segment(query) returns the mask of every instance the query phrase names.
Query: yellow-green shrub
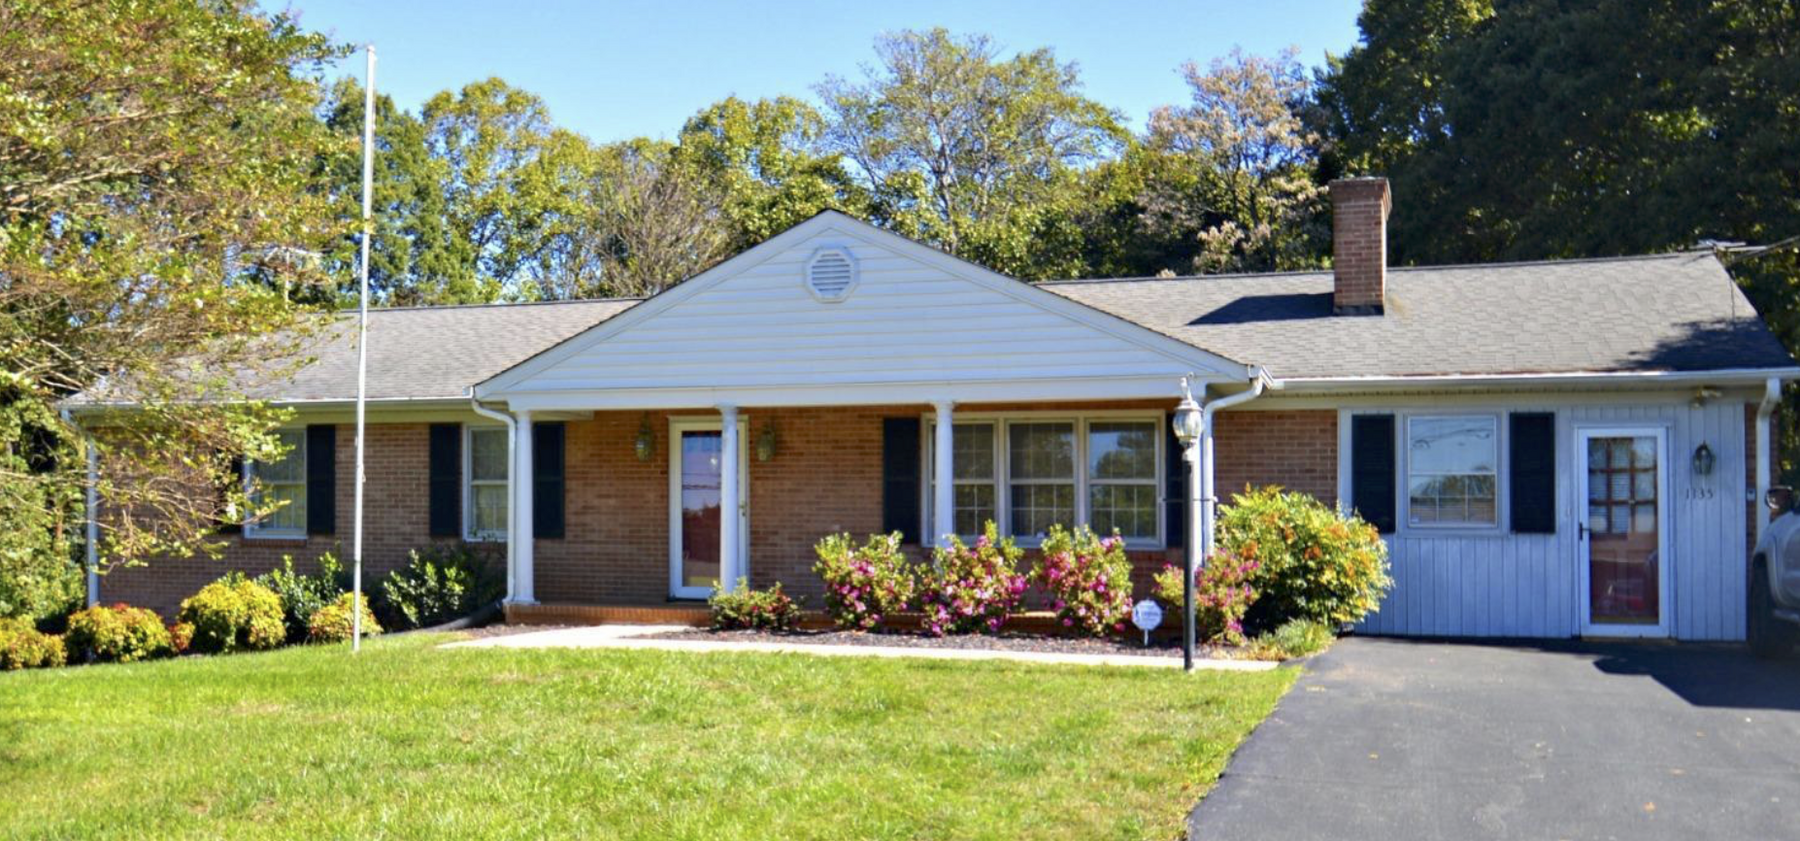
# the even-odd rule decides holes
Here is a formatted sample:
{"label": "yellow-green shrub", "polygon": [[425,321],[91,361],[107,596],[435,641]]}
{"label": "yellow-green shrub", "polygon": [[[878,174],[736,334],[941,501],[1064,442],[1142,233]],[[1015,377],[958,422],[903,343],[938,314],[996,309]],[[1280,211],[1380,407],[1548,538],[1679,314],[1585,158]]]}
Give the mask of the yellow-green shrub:
{"label": "yellow-green shrub", "polygon": [[234,572],[212,583],[181,603],[177,621],[193,625],[191,646],[194,650],[209,653],[226,653],[234,651],[268,649],[279,645],[286,635],[280,598],[267,588]]}
{"label": "yellow-green shrub", "polygon": [[1309,619],[1332,624],[1357,622],[1376,610],[1392,582],[1388,575],[1387,548],[1375,528],[1358,517],[1343,515],[1308,495],[1266,487],[1235,495],[1230,505],[1220,508],[1217,532],[1219,550],[1239,558],[1255,560],[1256,566],[1248,581],[1258,595],[1247,616],[1248,626],[1271,630],[1292,619]]}
{"label": "yellow-green shrub", "polygon": [[78,659],[88,657],[97,662],[126,662],[171,656],[177,652],[169,631],[155,612],[121,603],[110,606],[98,605],[73,613],[68,620],[68,630],[64,640],[65,648]]}
{"label": "yellow-green shrub", "polygon": [[13,670],[29,668],[60,667],[66,663],[66,654],[62,638],[40,632],[29,622],[19,619],[0,618],[0,670]]}
{"label": "yellow-green shrub", "polygon": [[[355,631],[352,620],[353,614],[353,593],[344,593],[334,601],[317,610],[308,620],[308,642],[342,642],[350,640]],[[382,630],[370,609],[367,596],[365,594],[361,600],[362,636],[367,637],[381,634]]]}

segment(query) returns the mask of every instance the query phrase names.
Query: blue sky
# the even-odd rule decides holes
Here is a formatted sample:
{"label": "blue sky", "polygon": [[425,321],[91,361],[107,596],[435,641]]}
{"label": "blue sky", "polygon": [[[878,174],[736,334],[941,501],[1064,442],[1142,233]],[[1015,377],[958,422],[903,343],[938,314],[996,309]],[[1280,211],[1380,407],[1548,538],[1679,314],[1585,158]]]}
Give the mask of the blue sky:
{"label": "blue sky", "polygon": [[[671,138],[688,115],[731,94],[750,99],[786,94],[811,97],[811,87],[830,73],[853,77],[872,56],[871,41],[881,31],[942,26],[959,33],[988,32],[1007,52],[1049,45],[1061,60],[1078,62],[1088,95],[1122,112],[1140,130],[1151,108],[1187,97],[1176,68],[1186,60],[1208,61],[1237,47],[1266,55],[1296,45],[1305,64],[1320,65],[1326,53],[1342,53],[1356,41],[1359,0],[1263,0],[1259,2],[1164,2],[913,0],[880,3],[826,2],[485,2],[450,0],[435,3],[358,0],[290,0],[306,26],[354,43],[374,42],[378,52],[377,87],[411,110],[434,93],[494,74],[545,99],[556,122],[602,142],[641,136]],[[342,67],[361,76],[361,56]]]}

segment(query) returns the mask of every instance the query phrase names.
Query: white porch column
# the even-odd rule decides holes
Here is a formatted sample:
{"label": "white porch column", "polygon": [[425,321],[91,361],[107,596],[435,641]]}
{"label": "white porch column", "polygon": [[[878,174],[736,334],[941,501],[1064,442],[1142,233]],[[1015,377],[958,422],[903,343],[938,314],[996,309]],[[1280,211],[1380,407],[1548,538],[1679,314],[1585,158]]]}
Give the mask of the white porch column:
{"label": "white porch column", "polygon": [[535,604],[533,488],[534,484],[533,457],[534,445],[532,420],[530,410],[516,411],[517,423],[514,451],[512,533],[509,537],[514,558],[514,603]]}
{"label": "white porch column", "polygon": [[720,516],[720,562],[721,588],[728,590],[734,588],[739,577],[747,577],[740,551],[741,481],[739,468],[741,456],[738,408],[732,404],[720,404],[717,408],[721,415]]}
{"label": "white porch column", "polygon": [[945,400],[934,403],[936,418],[934,446],[934,463],[935,489],[932,521],[935,544],[941,547],[949,545],[947,537],[955,532],[954,513],[953,436],[954,421],[952,401]]}

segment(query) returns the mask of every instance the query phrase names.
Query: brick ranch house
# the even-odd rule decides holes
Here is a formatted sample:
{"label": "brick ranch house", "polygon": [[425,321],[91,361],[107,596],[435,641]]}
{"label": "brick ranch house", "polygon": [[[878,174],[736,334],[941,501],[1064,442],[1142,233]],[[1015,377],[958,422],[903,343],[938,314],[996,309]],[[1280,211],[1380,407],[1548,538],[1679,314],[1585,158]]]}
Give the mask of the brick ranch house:
{"label": "brick ranch house", "polygon": [[[370,313],[365,562],[374,579],[405,562],[407,550],[443,540],[504,543],[512,619],[591,618],[611,609],[704,599],[714,579],[779,583],[819,604],[812,546],[824,534],[900,531],[913,547],[951,530],[968,535],[989,518],[1028,545],[1051,523],[1085,523],[1124,534],[1141,578],[1182,559],[1193,503],[1169,418],[1192,374],[1196,399],[1219,406],[1202,470],[1222,499],[1247,485],[1278,484],[1360,512],[1387,536],[1396,584],[1367,633],[1527,637],[1640,635],[1695,640],[1742,640],[1747,543],[1766,518],[1771,413],[1781,383],[1800,371],[1709,251],[1594,260],[1390,269],[1386,265],[1387,181],[1366,177],[1334,183],[1334,270],[1278,274],[1023,283],[828,211],[650,299],[379,310]],[[299,561],[350,544],[356,352],[346,330],[311,351],[316,360],[279,388],[253,395],[297,410],[284,463],[246,466],[288,507],[231,537],[225,566],[257,573],[291,554]],[[105,575],[100,596],[168,610],[224,569],[214,560],[173,560]]]}

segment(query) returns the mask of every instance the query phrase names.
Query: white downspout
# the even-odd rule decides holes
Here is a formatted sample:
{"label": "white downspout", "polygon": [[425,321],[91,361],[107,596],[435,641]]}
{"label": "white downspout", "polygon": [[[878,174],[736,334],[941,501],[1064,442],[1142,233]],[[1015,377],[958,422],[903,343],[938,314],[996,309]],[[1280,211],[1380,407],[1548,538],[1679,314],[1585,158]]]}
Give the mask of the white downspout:
{"label": "white downspout", "polygon": [[85,522],[84,550],[86,573],[86,606],[91,608],[99,603],[98,560],[97,556],[98,544],[98,449],[91,436],[74,418],[72,412],[65,408],[60,412],[64,421],[74,428],[82,439],[86,463],[84,518]]}
{"label": "white downspout", "polygon": [[1771,450],[1771,414],[1780,401],[1781,379],[1774,377],[1766,379],[1764,396],[1758,408],[1755,429],[1756,442],[1755,477],[1755,499],[1753,503],[1756,513],[1756,539],[1760,540],[1770,520],[1770,511],[1766,503],[1771,481],[1770,472]]}
{"label": "white downspout", "polygon": [[515,517],[514,466],[516,462],[516,423],[511,415],[484,407],[471,393],[470,400],[472,410],[480,416],[499,421],[505,425],[508,433],[507,484],[507,505],[506,582],[507,587],[505,601],[510,604],[514,601],[516,590],[516,557],[517,535],[515,527]]}
{"label": "white downspout", "polygon": [[1214,457],[1214,412],[1251,401],[1262,395],[1267,387],[1280,388],[1280,384],[1272,380],[1260,366],[1253,369],[1250,390],[1206,402],[1203,407],[1200,484],[1202,506],[1198,566],[1203,566],[1214,548],[1216,504]]}

